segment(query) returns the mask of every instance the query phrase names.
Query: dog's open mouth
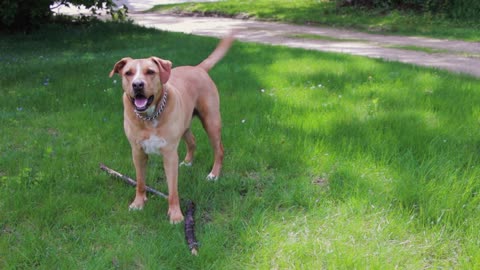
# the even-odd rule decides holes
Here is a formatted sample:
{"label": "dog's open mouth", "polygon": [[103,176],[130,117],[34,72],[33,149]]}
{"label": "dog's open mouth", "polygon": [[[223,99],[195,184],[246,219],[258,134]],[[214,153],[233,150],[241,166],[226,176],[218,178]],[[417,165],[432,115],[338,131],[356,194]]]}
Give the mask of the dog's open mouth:
{"label": "dog's open mouth", "polygon": [[135,107],[136,111],[141,112],[145,111],[151,104],[153,102],[154,98],[154,96],[153,95],[148,98],[143,95],[139,94],[140,95],[136,95],[133,99],[132,97],[132,102]]}

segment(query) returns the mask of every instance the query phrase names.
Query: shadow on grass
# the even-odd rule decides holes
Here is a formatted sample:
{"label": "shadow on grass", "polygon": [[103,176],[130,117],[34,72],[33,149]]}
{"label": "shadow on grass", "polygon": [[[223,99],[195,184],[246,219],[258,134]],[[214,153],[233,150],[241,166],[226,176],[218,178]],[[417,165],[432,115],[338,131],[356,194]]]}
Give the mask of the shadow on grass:
{"label": "shadow on grass", "polygon": [[[456,212],[455,218],[447,211],[440,223],[460,228],[461,220],[474,213],[479,185],[472,182],[479,173],[473,168],[479,161],[472,150],[479,147],[478,132],[474,130],[480,118],[478,81],[436,72],[360,58],[248,44],[236,44],[228,55],[210,72],[219,89],[222,103],[223,137],[226,153],[223,176],[217,184],[203,181],[211,166],[212,154],[205,135],[197,121],[194,126],[198,147],[195,167],[180,171],[180,195],[194,200],[198,206],[198,236],[202,243],[200,260],[184,257],[182,228],[170,226],[165,218],[166,202],[152,197],[144,214],[128,213],[127,206],[134,192],[99,172],[98,163],[103,162],[124,173],[133,176],[129,146],[123,134],[120,78],[108,79],[108,73],[116,61],[125,56],[138,57],[159,56],[173,61],[174,66],[198,64],[213,50],[219,40],[154,31],[129,25],[100,24],[85,28],[74,28],[60,34],[58,28],[47,29],[32,36],[6,36],[0,44],[8,59],[16,58],[17,62],[1,61],[9,91],[0,100],[0,125],[9,127],[0,137],[6,144],[1,145],[0,191],[5,199],[0,205],[5,217],[0,223],[2,230],[1,250],[18,250],[8,258],[6,265],[40,266],[59,265],[59,258],[65,258],[63,266],[79,265],[106,268],[117,264],[131,269],[160,263],[166,267],[228,267],[239,260],[244,265],[271,267],[269,257],[273,251],[264,251],[265,247],[274,248],[291,221],[310,231],[319,224],[335,228],[335,210],[330,207],[354,200],[397,209],[395,214],[407,216],[413,212],[420,216],[420,224],[436,221],[443,210]],[[159,159],[152,159],[148,184],[166,191]],[[89,260],[92,253],[104,255],[99,260]],[[300,249],[296,255],[313,255],[310,251]],[[268,241],[268,235],[279,236],[267,244],[257,239]],[[312,222],[301,222],[303,216],[314,217]],[[308,242],[310,234],[306,233],[300,244]],[[37,254],[36,250],[52,250],[47,254]],[[43,236],[35,238],[30,229]],[[286,256],[281,265],[290,265]],[[56,237],[55,231],[60,231],[63,237]],[[33,60],[33,66],[23,64]]]}
{"label": "shadow on grass", "polygon": [[[111,266],[115,260],[126,267],[133,267],[148,261],[154,255],[165,265],[178,266],[175,253],[183,253],[182,229],[161,221],[166,211],[166,203],[152,198],[147,213],[154,215],[154,220],[146,216],[138,217],[139,221],[132,220],[126,210],[134,191],[112,181],[98,171],[98,163],[103,162],[128,175],[134,175],[128,145],[123,135],[120,78],[109,79],[108,74],[114,63],[123,56],[144,57],[155,55],[174,61],[174,66],[197,64],[216,47],[218,40],[153,31],[128,25],[99,24],[84,28],[63,29],[59,27],[50,27],[30,36],[5,36],[0,46],[7,57],[2,55],[1,65],[6,67],[2,82],[8,89],[1,99],[0,124],[9,127],[8,132],[2,132],[1,140],[8,143],[1,146],[1,193],[5,199],[1,205],[3,216],[0,226],[9,237],[2,237],[0,244],[3,250],[18,250],[10,254],[4,266],[47,267],[68,267],[89,256],[91,248],[111,254],[98,261],[88,260],[81,265]],[[220,71],[211,72],[216,80],[227,82],[221,88],[221,95],[226,97],[222,109],[224,113],[224,138],[227,151],[224,180],[216,185],[203,180],[211,165],[211,152],[203,131],[198,125],[196,131],[199,143],[197,167],[181,176],[180,188],[182,196],[191,198],[198,202],[200,219],[207,222],[198,224],[201,238],[211,236],[212,242],[205,240],[205,259],[201,264],[210,265],[212,261],[227,257],[239,244],[230,230],[211,231],[211,226],[235,227],[239,224],[228,219],[230,213],[257,211],[255,200],[248,200],[248,206],[234,207],[231,202],[242,202],[253,191],[259,196],[273,184],[275,167],[292,166],[300,168],[298,160],[289,158],[288,152],[294,152],[293,146],[289,144],[280,149],[271,149],[269,154],[288,157],[271,164],[260,146],[252,143],[258,134],[257,127],[261,127],[263,133],[268,132],[268,127],[262,127],[261,118],[249,117],[244,125],[241,121],[261,106],[265,111],[272,107],[269,100],[259,103],[246,102],[245,88],[257,89],[259,85],[245,67],[229,65],[224,76]],[[136,241],[125,244],[132,249],[144,234],[150,235],[159,230],[166,230],[168,234],[154,233],[155,242],[169,242],[180,249],[159,250],[140,258],[124,258],[118,253],[126,250],[119,245],[132,236]],[[152,163],[149,184],[154,186],[163,185],[151,180],[159,178],[152,173],[163,174],[161,167]],[[126,230],[138,222],[145,225],[145,232],[132,228],[140,234],[133,236]],[[68,244],[69,240],[79,241],[78,235],[91,235],[78,247]],[[255,62],[256,54],[242,54],[248,62]],[[247,52],[263,50],[248,45]],[[104,229],[105,225],[119,237],[114,237]],[[36,254],[36,250],[52,250],[45,254]],[[154,242],[141,249],[152,250]],[[157,226],[149,225],[148,220],[158,222]],[[226,251],[221,242],[230,242]],[[192,261],[187,258],[183,263],[186,267]],[[63,237],[57,238],[53,232],[59,232]],[[97,245],[92,242],[93,238],[100,239]],[[263,146],[270,142],[263,138]],[[242,215],[235,220],[242,220],[246,217]]]}

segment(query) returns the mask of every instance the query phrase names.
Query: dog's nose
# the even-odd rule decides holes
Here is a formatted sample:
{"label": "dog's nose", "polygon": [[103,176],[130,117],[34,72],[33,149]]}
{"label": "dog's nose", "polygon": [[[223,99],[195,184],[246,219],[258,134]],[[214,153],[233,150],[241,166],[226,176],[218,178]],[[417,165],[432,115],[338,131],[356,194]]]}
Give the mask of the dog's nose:
{"label": "dog's nose", "polygon": [[144,82],[140,80],[137,80],[133,82],[132,85],[133,90],[137,92],[138,91],[142,91],[144,88]]}

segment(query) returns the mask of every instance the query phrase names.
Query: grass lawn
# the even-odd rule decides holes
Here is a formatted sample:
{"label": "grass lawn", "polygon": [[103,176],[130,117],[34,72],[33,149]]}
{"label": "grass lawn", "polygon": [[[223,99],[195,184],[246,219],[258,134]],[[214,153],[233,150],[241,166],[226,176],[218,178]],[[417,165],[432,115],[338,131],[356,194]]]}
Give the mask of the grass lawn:
{"label": "grass lawn", "polygon": [[[197,202],[197,237],[201,244],[199,257],[190,256],[181,225],[170,225],[166,216],[167,201],[152,196],[142,212],[128,212],[135,190],[108,176],[97,168],[100,162],[128,175],[134,176],[129,146],[123,132],[120,78],[107,78],[113,64],[123,56],[144,57],[156,55],[173,61],[174,65],[196,64],[206,57],[218,43],[215,39],[155,31],[126,24],[102,24],[72,27],[50,26],[30,35],[2,35],[0,41],[1,96],[0,107],[0,268],[71,269],[354,269],[414,269],[437,268],[475,269],[480,267],[480,155],[480,80],[436,70],[365,58],[260,45],[236,43],[228,55],[210,72],[220,89],[224,144],[226,152],[223,176],[215,183],[204,180],[211,166],[212,154],[199,120],[193,123],[198,145],[196,165],[180,169],[179,190],[181,196]],[[161,191],[167,191],[160,156],[150,159],[147,184]]]}
{"label": "grass lawn", "polygon": [[334,1],[324,0],[247,0],[225,0],[211,3],[192,3],[169,5],[159,5],[153,8],[154,11],[194,12],[209,15],[215,15],[249,17],[264,20],[272,20],[283,21],[301,24],[318,24],[339,27],[353,28],[370,32],[424,36],[441,38],[460,39],[471,41],[480,41],[480,21],[459,21],[429,14],[421,14],[405,11],[366,10],[358,8],[346,7],[338,8]]}

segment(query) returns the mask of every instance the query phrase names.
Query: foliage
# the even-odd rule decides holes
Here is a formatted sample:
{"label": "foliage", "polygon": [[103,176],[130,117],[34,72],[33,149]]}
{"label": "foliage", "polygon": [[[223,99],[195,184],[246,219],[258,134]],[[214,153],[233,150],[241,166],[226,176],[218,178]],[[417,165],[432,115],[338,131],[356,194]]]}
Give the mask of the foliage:
{"label": "foliage", "polygon": [[29,29],[46,21],[51,17],[50,5],[55,1],[51,0],[1,0],[0,5],[0,30],[8,28],[9,29]]}
{"label": "foliage", "polygon": [[58,6],[62,5],[69,6],[80,6],[82,5],[91,11],[93,15],[97,14],[97,11],[101,9],[105,9],[112,15],[112,19],[121,21],[126,19],[127,10],[125,7],[118,9],[115,8],[116,6],[113,0],[63,0],[59,1],[51,0],[0,0],[0,30],[19,31],[29,31],[44,23],[51,21],[53,17],[51,6]]}
{"label": "foliage", "polygon": [[444,14],[450,18],[461,19],[478,20],[480,12],[480,1],[474,0],[400,0],[337,0],[338,5],[343,6],[361,6],[371,8],[377,8],[390,10],[395,9],[407,9],[422,12],[429,12],[439,14]]}

